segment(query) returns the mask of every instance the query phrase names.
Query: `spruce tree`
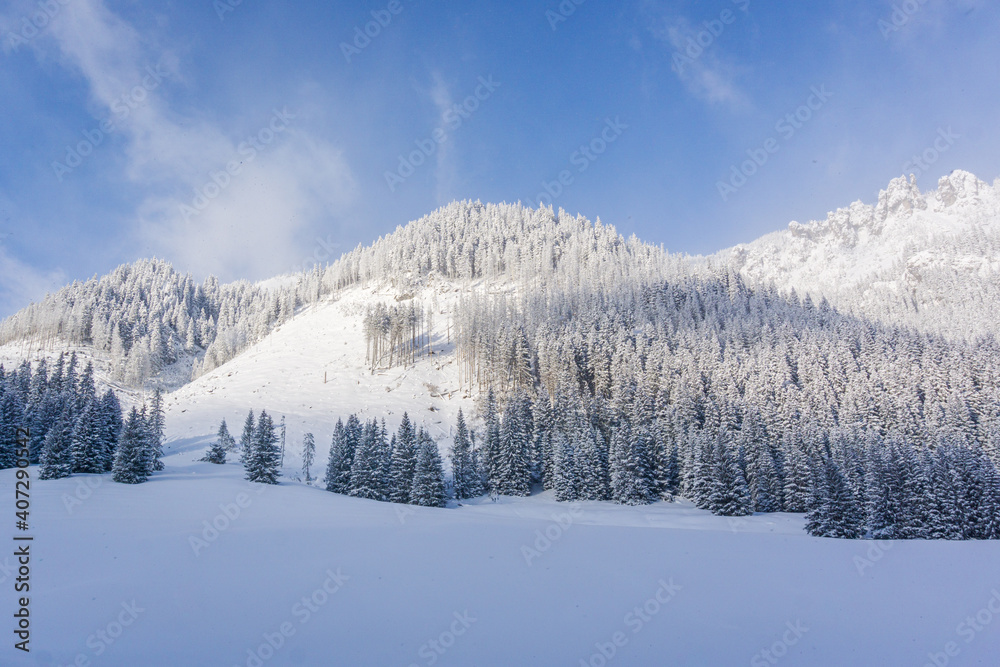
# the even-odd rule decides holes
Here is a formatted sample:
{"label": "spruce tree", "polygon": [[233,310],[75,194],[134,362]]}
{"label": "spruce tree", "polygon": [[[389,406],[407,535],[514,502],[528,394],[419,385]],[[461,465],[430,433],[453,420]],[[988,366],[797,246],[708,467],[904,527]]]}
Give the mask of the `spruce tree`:
{"label": "spruce tree", "polygon": [[267,484],[277,484],[280,473],[278,440],[273,421],[266,411],[262,410],[258,419],[251,444],[250,451],[246,454],[245,465],[246,478],[248,481]]}
{"label": "spruce tree", "polygon": [[225,464],[226,460],[227,452],[232,449],[234,440],[229,432],[225,419],[223,419],[221,423],[217,434],[217,438],[202,460],[215,464]]}
{"label": "spruce tree", "polygon": [[493,491],[499,494],[510,496],[525,496],[530,495],[529,431],[523,417],[528,413],[523,396],[517,394],[508,404],[501,423],[499,438],[493,454]]}
{"label": "spruce tree", "polygon": [[92,400],[84,406],[77,419],[72,434],[72,453],[74,472],[98,474],[105,472],[105,454],[101,420],[102,416],[100,406]]}
{"label": "spruce tree", "polygon": [[313,433],[305,433],[303,440],[302,456],[303,468],[303,473],[306,483],[310,483],[312,481],[310,469],[315,457],[315,439]]}
{"label": "spruce tree", "polygon": [[410,494],[410,500],[412,504],[430,507],[444,507],[446,503],[446,496],[442,463],[436,443],[421,430],[421,441],[416,461],[412,488]]}
{"label": "spruce tree", "polygon": [[39,480],[56,479],[68,476],[73,472],[72,429],[69,410],[67,406],[47,432],[40,458]]}
{"label": "spruce tree", "polygon": [[162,390],[157,387],[153,393],[148,418],[148,430],[152,452],[153,471],[161,471],[165,468],[161,458],[163,454],[163,446],[165,438],[165,421]]}
{"label": "spruce tree", "polygon": [[112,390],[108,388],[100,400],[100,422],[103,457],[103,472],[112,472],[119,440],[123,427],[123,419],[121,406],[119,400]]}
{"label": "spruce tree", "polygon": [[416,463],[417,451],[416,435],[407,414],[404,413],[401,425],[396,437],[396,444],[392,451],[389,475],[389,501],[397,503],[409,503]]}
{"label": "spruce tree", "polygon": [[239,442],[241,451],[240,456],[240,461],[245,464],[248,456],[253,447],[255,435],[257,428],[253,410],[250,409],[244,423],[242,434]]}
{"label": "spruce tree", "polygon": [[712,491],[708,499],[708,503],[713,513],[722,516],[745,516],[753,513],[752,502],[749,489],[743,472],[728,442],[720,437],[715,446],[715,462],[716,466]]}
{"label": "spruce tree", "polygon": [[148,457],[146,427],[137,409],[133,407],[125,421],[121,431],[116,451],[112,473],[112,477],[115,482],[129,484],[136,484],[145,482],[149,475],[149,461]]}
{"label": "spruce tree", "polygon": [[349,492],[350,496],[375,500],[386,500],[386,491],[383,479],[383,458],[384,454],[381,444],[382,435],[374,421],[366,423],[353,459]]}
{"label": "spruce tree", "polygon": [[576,465],[574,447],[561,429],[557,429],[554,435],[553,442],[554,458],[551,471],[554,494],[556,501],[576,501],[579,496],[580,480]]}
{"label": "spruce tree", "polygon": [[457,417],[456,430],[452,450],[452,463],[454,494],[457,501],[481,496],[484,492],[480,470],[476,468],[472,453],[472,444],[462,410],[460,409]]}

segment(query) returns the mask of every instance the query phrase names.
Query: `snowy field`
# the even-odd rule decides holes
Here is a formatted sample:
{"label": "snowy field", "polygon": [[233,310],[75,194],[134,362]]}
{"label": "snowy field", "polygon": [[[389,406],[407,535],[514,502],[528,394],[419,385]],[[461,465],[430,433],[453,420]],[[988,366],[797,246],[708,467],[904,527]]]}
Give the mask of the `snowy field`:
{"label": "snowy field", "polygon": [[[12,650],[9,632],[0,663],[7,665],[607,665],[911,665],[936,664],[995,665],[1000,645],[1000,544],[979,542],[858,542],[808,538],[799,516],[766,515],[732,521],[702,512],[683,502],[633,508],[604,503],[562,504],[543,496],[435,510],[353,499],[292,482],[268,488],[242,481],[240,466],[193,463],[188,452],[166,457],[167,470],[135,488],[112,483],[109,477],[83,476],[33,484],[32,651],[29,657]],[[10,549],[1,560],[5,607],[13,606]],[[13,470],[0,473],[2,506],[13,508]],[[4,539],[9,544],[10,522],[4,522]]]}

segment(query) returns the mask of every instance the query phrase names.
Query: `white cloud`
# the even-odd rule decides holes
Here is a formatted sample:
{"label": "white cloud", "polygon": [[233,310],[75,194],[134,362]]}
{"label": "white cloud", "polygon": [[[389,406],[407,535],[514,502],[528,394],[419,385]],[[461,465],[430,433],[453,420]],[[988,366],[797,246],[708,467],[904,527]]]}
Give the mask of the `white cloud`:
{"label": "white cloud", "polygon": [[[164,91],[182,81],[177,58],[170,50],[153,51],[149,36],[142,35],[107,8],[102,0],[74,0],[53,19],[47,31],[36,42],[55,41],[65,65],[80,72],[88,82],[98,117],[121,117],[122,100],[133,103],[118,130],[126,139],[126,175],[147,197],[137,210],[137,232],[143,245],[186,270],[228,278],[257,278],[298,265],[311,250],[300,246],[305,231],[341,212],[355,193],[351,169],[338,149],[310,133],[305,117],[294,119],[249,160],[238,152],[245,137],[267,132],[268,118],[260,118],[258,127],[246,128],[242,134],[196,116],[183,116],[170,108]],[[248,163],[197,215],[185,215],[182,206],[191,206],[197,192],[211,186],[210,173],[223,171],[234,158]]]}
{"label": "white cloud", "polygon": [[[672,70],[691,94],[711,104],[724,104],[738,111],[752,107],[750,99],[736,84],[738,68],[724,53],[718,41],[724,38],[727,31],[732,30],[735,23],[727,25],[717,22],[721,29],[720,34],[712,33],[703,23],[694,28],[687,19],[659,9],[656,3],[649,2],[644,9],[644,15],[647,21],[647,29],[656,40],[666,45],[670,50]],[[733,11],[737,22],[745,15],[739,11]]]}

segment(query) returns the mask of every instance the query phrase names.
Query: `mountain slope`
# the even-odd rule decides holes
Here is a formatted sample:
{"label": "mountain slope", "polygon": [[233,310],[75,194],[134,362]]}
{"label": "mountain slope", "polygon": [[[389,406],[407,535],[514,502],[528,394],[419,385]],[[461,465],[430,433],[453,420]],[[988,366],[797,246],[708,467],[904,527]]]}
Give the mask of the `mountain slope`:
{"label": "mountain slope", "polygon": [[721,251],[709,259],[716,264],[733,268],[753,284],[772,284],[785,294],[793,289],[801,296],[808,294],[816,301],[825,296],[835,308],[892,325],[903,325],[959,337],[971,337],[1000,331],[998,318],[983,316],[1000,309],[1000,186],[985,183],[968,172],[957,171],[940,179],[937,190],[921,193],[914,183],[900,176],[880,192],[875,206],[858,202],[830,213],[827,219],[806,224],[790,223],[787,230],[775,232],[752,242]]}

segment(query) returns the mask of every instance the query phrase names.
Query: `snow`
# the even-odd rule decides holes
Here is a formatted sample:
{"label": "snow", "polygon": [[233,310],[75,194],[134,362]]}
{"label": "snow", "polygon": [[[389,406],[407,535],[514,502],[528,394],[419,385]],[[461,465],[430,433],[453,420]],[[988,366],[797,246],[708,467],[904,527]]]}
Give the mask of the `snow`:
{"label": "snow", "polygon": [[[423,426],[435,440],[449,444],[459,408],[471,417],[475,409],[470,395],[460,386],[453,345],[447,342],[448,315],[436,314],[432,356],[420,356],[413,365],[372,372],[365,363],[365,341],[362,328],[365,307],[380,302],[395,303],[395,291],[370,287],[346,290],[338,298],[310,306],[235,359],[166,396],[165,405],[169,439],[175,440],[172,446],[200,452],[211,442],[223,417],[237,440],[248,410],[267,410],[277,425],[283,415],[286,419],[286,467],[291,475],[297,470],[303,434],[313,431],[317,444],[317,470],[323,471],[335,422],[357,413],[360,419],[385,418],[388,430],[395,431],[406,411],[416,427]],[[447,283],[429,286],[412,297],[418,304],[429,303],[436,297],[442,312],[458,297]]]}
{"label": "snow", "polygon": [[[348,498],[292,482],[269,488],[242,481],[240,466],[187,462],[184,452],[167,457],[167,470],[138,487],[114,484],[109,477],[81,476],[33,485],[32,654],[26,657],[4,645],[1,662],[6,665],[69,665],[81,656],[95,665],[429,665],[602,664],[599,651],[619,639],[611,665],[692,664],[704,665],[769,664],[760,652],[772,646],[789,665],[922,665],[953,641],[960,652],[953,664],[993,664],[1000,648],[1000,615],[987,610],[1000,581],[990,564],[1000,559],[997,543],[840,541],[807,537],[800,516],[772,515],[726,520],[675,502],[636,508],[602,503],[558,504],[547,494],[524,499],[479,502],[451,509],[429,509]],[[258,664],[250,655],[285,625],[287,637]],[[0,472],[0,504],[13,507],[13,470]],[[964,624],[979,612],[982,631]],[[197,554],[191,538],[206,539]],[[204,533],[207,521],[222,530]]]}
{"label": "snow", "polygon": [[[965,171],[956,171],[940,179],[937,190],[921,193],[913,182],[900,176],[879,193],[875,206],[857,202],[829,214],[826,220],[789,224],[787,230],[770,233],[750,243],[723,250],[709,258],[716,264],[730,265],[753,284],[774,284],[784,293],[794,288],[800,297],[809,294],[817,302],[823,295],[840,310],[896,324],[902,320],[923,329],[959,336],[995,331],[995,323],[981,317],[983,299],[990,301],[996,298],[995,286],[1000,282],[1000,257],[997,253],[997,242],[1000,237],[1000,188],[991,186]],[[956,281],[965,292],[955,295]]]}

